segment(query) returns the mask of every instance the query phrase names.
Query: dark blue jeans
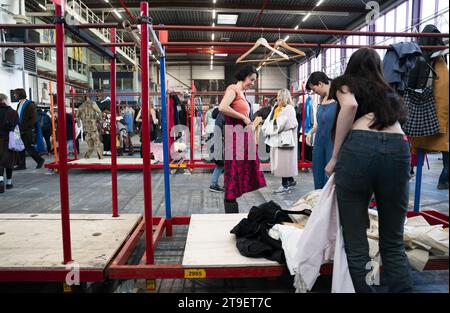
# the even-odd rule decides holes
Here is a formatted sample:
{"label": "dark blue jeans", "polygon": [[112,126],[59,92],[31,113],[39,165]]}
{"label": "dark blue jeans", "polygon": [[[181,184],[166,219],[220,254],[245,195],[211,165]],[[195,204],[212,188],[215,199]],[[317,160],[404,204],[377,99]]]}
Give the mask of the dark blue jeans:
{"label": "dark blue jeans", "polygon": [[404,226],[409,200],[410,152],[407,139],[402,135],[368,131],[352,130],[346,139],[342,147],[335,169],[336,192],[340,217],[350,273],[356,292],[374,292],[375,288],[366,282],[366,277],[372,268],[366,269],[370,261],[368,241],[366,231],[368,223],[368,206],[373,192],[377,201],[379,222],[379,239],[380,251],[385,278],[390,292],[411,292],[413,283],[408,260],[405,251],[403,238]]}
{"label": "dark blue jeans", "polygon": [[315,189],[322,189],[327,182],[328,178],[326,175],[325,168],[328,163],[331,159],[333,152],[333,146],[331,138],[318,138],[319,134],[317,134],[314,143],[312,154],[312,168],[314,181],[314,185]]}

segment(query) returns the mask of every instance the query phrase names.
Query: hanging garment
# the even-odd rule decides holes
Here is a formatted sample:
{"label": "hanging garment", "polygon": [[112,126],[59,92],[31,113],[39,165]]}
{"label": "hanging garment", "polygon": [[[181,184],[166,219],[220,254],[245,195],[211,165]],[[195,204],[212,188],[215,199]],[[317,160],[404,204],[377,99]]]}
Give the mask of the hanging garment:
{"label": "hanging garment", "polygon": [[414,137],[429,136],[437,134],[440,130],[439,123],[436,112],[436,103],[434,97],[433,89],[431,87],[427,87],[420,91],[408,89],[405,92],[404,100],[409,112],[407,120],[402,126],[405,133],[409,136]]}
{"label": "hanging garment", "polygon": [[385,80],[390,84],[393,89],[401,93],[405,90],[408,83],[409,75],[410,71],[415,67],[417,57],[422,56],[422,51],[416,42],[401,42],[392,45],[388,50],[383,60],[383,71]]}
{"label": "hanging garment", "polygon": [[314,123],[313,118],[313,104],[312,97],[308,96],[305,101],[305,114],[304,127],[302,124],[302,120],[303,110],[301,102],[297,105],[296,114],[297,119],[299,126],[299,132],[300,134],[305,133],[305,135],[309,133],[312,128]]}
{"label": "hanging garment", "polygon": [[320,269],[322,264],[329,262],[333,259],[333,271],[332,292],[353,293],[355,292],[349,271],[346,254],[344,248],[342,231],[339,219],[339,215],[335,190],[334,173],[329,179],[323,190],[321,195],[310,217],[296,248],[294,260],[295,259],[297,263],[296,270],[296,276],[294,284],[297,292],[304,292],[311,290],[317,278],[320,274]]}
{"label": "hanging garment", "polygon": [[127,132],[132,134],[134,126],[133,125],[133,112],[132,114],[131,110],[126,110],[123,115],[123,118],[127,126]]}
{"label": "hanging garment", "polygon": [[438,57],[434,63],[434,67],[435,71],[438,76],[433,82],[433,91],[436,104],[436,111],[439,124],[440,132],[432,136],[412,138],[412,145],[414,149],[421,148],[430,151],[438,151],[449,152],[449,71],[443,57]]}

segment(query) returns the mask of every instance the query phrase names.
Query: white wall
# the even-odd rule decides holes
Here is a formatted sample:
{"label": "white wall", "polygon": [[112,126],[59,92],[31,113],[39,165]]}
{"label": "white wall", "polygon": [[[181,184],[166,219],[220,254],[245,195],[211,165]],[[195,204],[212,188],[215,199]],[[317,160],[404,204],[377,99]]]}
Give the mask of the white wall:
{"label": "white wall", "polygon": [[184,89],[188,88],[184,85],[182,83],[186,84],[187,86],[191,86],[191,81],[196,79],[201,80],[225,80],[225,71],[224,66],[214,66],[212,71],[209,65],[167,65],[166,72],[177,78],[181,83],[175,79],[169,75],[166,76],[169,81],[169,88],[174,89]]}
{"label": "white wall", "polygon": [[259,72],[259,90],[277,90],[283,88],[288,88],[287,84],[288,78],[287,67],[270,66],[266,66],[261,68]]}

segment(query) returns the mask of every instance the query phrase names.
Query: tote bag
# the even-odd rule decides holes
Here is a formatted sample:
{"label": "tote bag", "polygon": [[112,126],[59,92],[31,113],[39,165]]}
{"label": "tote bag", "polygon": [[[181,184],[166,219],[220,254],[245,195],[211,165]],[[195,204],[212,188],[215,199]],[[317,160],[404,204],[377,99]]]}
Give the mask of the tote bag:
{"label": "tote bag", "polygon": [[9,132],[9,140],[8,149],[12,151],[19,152],[23,151],[25,148],[25,147],[20,135],[20,131],[18,126],[16,126],[14,130]]}

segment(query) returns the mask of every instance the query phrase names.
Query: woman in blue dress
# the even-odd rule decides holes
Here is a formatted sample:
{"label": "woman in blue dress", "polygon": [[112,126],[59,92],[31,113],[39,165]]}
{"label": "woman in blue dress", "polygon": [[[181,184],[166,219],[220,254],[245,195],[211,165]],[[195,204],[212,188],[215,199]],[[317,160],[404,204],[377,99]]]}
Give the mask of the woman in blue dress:
{"label": "woman in blue dress", "polygon": [[317,108],[316,118],[316,122],[314,126],[308,134],[306,140],[307,145],[311,145],[312,134],[315,134],[312,156],[312,165],[315,189],[322,189],[325,185],[328,179],[324,169],[332,157],[333,147],[331,136],[331,131],[333,127],[335,119],[337,105],[335,100],[329,98],[330,83],[331,81],[325,73],[321,72],[315,72],[310,75],[306,85],[306,89],[320,96],[321,100]]}

